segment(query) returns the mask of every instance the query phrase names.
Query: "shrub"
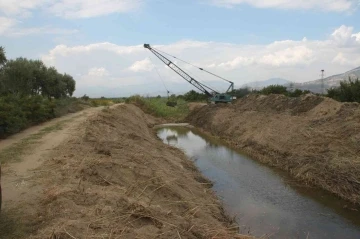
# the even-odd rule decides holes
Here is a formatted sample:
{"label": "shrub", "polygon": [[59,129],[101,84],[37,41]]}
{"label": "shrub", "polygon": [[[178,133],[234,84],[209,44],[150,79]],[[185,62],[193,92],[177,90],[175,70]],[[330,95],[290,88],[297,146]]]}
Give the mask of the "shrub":
{"label": "shrub", "polygon": [[240,89],[236,89],[229,93],[231,96],[235,96],[236,98],[240,98],[244,97],[252,92],[251,91],[251,90],[247,88],[238,88]]}
{"label": "shrub", "polygon": [[352,80],[349,76],[349,80],[345,81],[340,82],[340,86],[338,87],[332,88],[327,90],[327,96],[336,100],[343,102],[359,102],[360,104],[360,83],[359,79]]}
{"label": "shrub", "polygon": [[260,93],[265,95],[274,94],[282,94],[286,95],[288,92],[286,87],[281,85],[272,85],[268,86],[264,88],[260,91]]}
{"label": "shrub", "polygon": [[206,101],[209,97],[206,95],[202,93],[199,93],[193,90],[190,91],[183,95],[183,99],[186,101],[191,102],[202,101]]}
{"label": "shrub", "polygon": [[18,132],[32,125],[44,122],[50,119],[61,116],[67,113],[78,111],[82,109],[81,102],[75,98],[48,99],[47,97],[43,97],[39,95],[33,96],[22,96],[11,94],[0,96],[0,138],[3,138],[7,136]]}

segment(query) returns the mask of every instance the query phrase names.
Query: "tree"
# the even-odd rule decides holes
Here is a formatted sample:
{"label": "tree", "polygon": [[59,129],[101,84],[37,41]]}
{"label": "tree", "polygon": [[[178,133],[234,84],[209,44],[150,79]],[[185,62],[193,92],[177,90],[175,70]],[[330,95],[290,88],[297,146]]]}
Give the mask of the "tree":
{"label": "tree", "polygon": [[240,89],[236,89],[229,93],[232,96],[234,96],[238,98],[241,98],[251,93],[251,91],[247,88],[238,88]]}
{"label": "tree", "polygon": [[346,81],[341,81],[339,87],[333,88],[327,90],[327,96],[336,100],[343,102],[359,102],[360,104],[360,82],[358,78],[354,80],[349,77],[350,78]]}
{"label": "tree", "polygon": [[6,62],[7,60],[5,53],[5,51],[3,47],[0,47],[0,94],[4,93],[5,89],[4,82],[3,83],[4,77],[2,67]]}
{"label": "tree", "polygon": [[285,86],[279,85],[271,85],[269,86],[268,86],[264,88],[259,92],[262,94],[268,95],[271,94],[282,94],[286,95],[287,93],[287,88]]}
{"label": "tree", "polygon": [[64,74],[62,78],[62,79],[65,84],[65,95],[70,96],[72,96],[75,90],[76,83],[72,76],[68,75],[69,74]]}
{"label": "tree", "polygon": [[193,90],[190,91],[185,94],[184,95],[184,99],[187,101],[203,101],[207,100],[208,97],[205,94],[199,93]]}
{"label": "tree", "polygon": [[33,74],[30,61],[24,58],[18,58],[15,60],[11,60],[6,63],[3,68],[3,80],[4,88],[8,91],[14,94],[27,95],[31,94],[32,90],[33,80]]}
{"label": "tree", "polygon": [[0,66],[2,66],[6,63],[7,59],[5,53],[5,49],[2,47],[0,47]]}

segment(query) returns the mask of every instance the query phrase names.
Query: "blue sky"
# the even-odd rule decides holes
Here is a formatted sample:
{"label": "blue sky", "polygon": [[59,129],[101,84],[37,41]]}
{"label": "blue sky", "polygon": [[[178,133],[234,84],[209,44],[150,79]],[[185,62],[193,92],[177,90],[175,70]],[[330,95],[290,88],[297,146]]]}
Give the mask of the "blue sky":
{"label": "blue sky", "polygon": [[[175,0],[171,1],[159,0],[109,0],[97,1],[73,0],[18,0],[15,5],[14,0],[0,0],[0,45],[5,46],[9,59],[21,56],[43,59],[46,64],[55,66],[62,72],[66,72],[74,76],[77,81],[77,95],[83,94],[112,96],[119,94],[127,95],[135,93],[152,94],[163,92],[155,68],[159,70],[167,85],[172,86],[180,92],[191,88],[157,60],[147,51],[140,46],[144,43],[151,43],[166,51],[207,68],[234,81],[238,86],[251,81],[264,80],[274,77],[284,78],[297,82],[309,81],[318,78],[320,68],[325,68],[328,75],[339,73],[360,66],[360,31],[359,0],[209,0]],[[211,83],[212,79],[183,66],[204,81]]]}

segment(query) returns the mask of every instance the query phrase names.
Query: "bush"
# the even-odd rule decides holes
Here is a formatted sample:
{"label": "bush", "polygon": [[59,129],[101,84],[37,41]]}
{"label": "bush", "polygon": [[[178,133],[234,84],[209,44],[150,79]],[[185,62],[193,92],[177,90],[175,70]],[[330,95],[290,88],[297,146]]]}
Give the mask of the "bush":
{"label": "bush", "polygon": [[182,98],[186,101],[191,102],[203,101],[207,101],[208,98],[210,98],[206,95],[202,93],[199,93],[193,90],[190,91],[185,94],[184,94]]}
{"label": "bush", "polygon": [[340,82],[340,86],[335,88],[328,89],[327,92],[327,96],[341,102],[356,102],[360,103],[360,83],[359,79],[352,80],[349,76],[349,78],[347,81],[344,81]]}
{"label": "bush", "polygon": [[235,96],[236,98],[240,98],[244,97],[252,92],[250,89],[246,88],[238,88],[240,89],[236,89],[229,93],[231,96]]}
{"label": "bush", "polygon": [[282,94],[287,95],[288,92],[286,87],[281,85],[272,85],[268,86],[264,88],[260,91],[260,94],[268,95],[271,94]]}
{"label": "bush", "polygon": [[75,98],[48,99],[47,97],[43,97],[39,95],[33,96],[22,96],[11,94],[0,96],[0,138],[3,138],[7,136],[18,132],[32,125],[44,122],[48,120],[65,114],[71,112],[75,112],[83,109],[80,101]]}

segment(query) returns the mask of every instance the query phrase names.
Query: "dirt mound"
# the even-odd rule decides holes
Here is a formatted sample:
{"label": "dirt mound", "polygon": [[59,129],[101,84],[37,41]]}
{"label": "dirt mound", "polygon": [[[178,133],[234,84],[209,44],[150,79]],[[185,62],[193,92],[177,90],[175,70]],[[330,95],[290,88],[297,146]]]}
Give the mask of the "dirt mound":
{"label": "dirt mound", "polygon": [[310,95],[297,98],[289,98],[279,95],[262,96],[258,95],[251,95],[240,100],[231,105],[209,105],[191,113],[187,118],[188,122],[224,139],[256,158],[260,161],[287,171],[296,178],[304,181],[309,184],[316,185],[352,202],[360,204],[360,106],[356,103],[340,103],[327,98]]}
{"label": "dirt mound", "polygon": [[192,102],[188,104],[189,106],[189,110],[191,111],[196,110],[206,105],[207,105],[207,103],[193,102]]}
{"label": "dirt mound", "polygon": [[41,223],[38,231],[28,238],[169,238],[241,238],[235,235],[232,223],[225,214],[219,202],[210,188],[211,183],[201,176],[190,160],[179,150],[163,144],[149,126],[153,126],[156,121],[133,105],[121,105],[114,109],[107,109],[86,121],[69,140],[58,147],[56,154],[46,162],[42,169],[42,174],[36,180],[45,185],[46,189],[39,200],[38,213]]}
{"label": "dirt mound", "polygon": [[236,108],[239,110],[256,111],[270,113],[280,113],[292,115],[300,115],[311,110],[316,107],[324,101],[324,98],[320,97],[310,94],[300,97],[296,98],[290,98],[283,95],[271,95],[267,96],[263,95],[257,95],[253,94],[246,97],[235,102]]}

